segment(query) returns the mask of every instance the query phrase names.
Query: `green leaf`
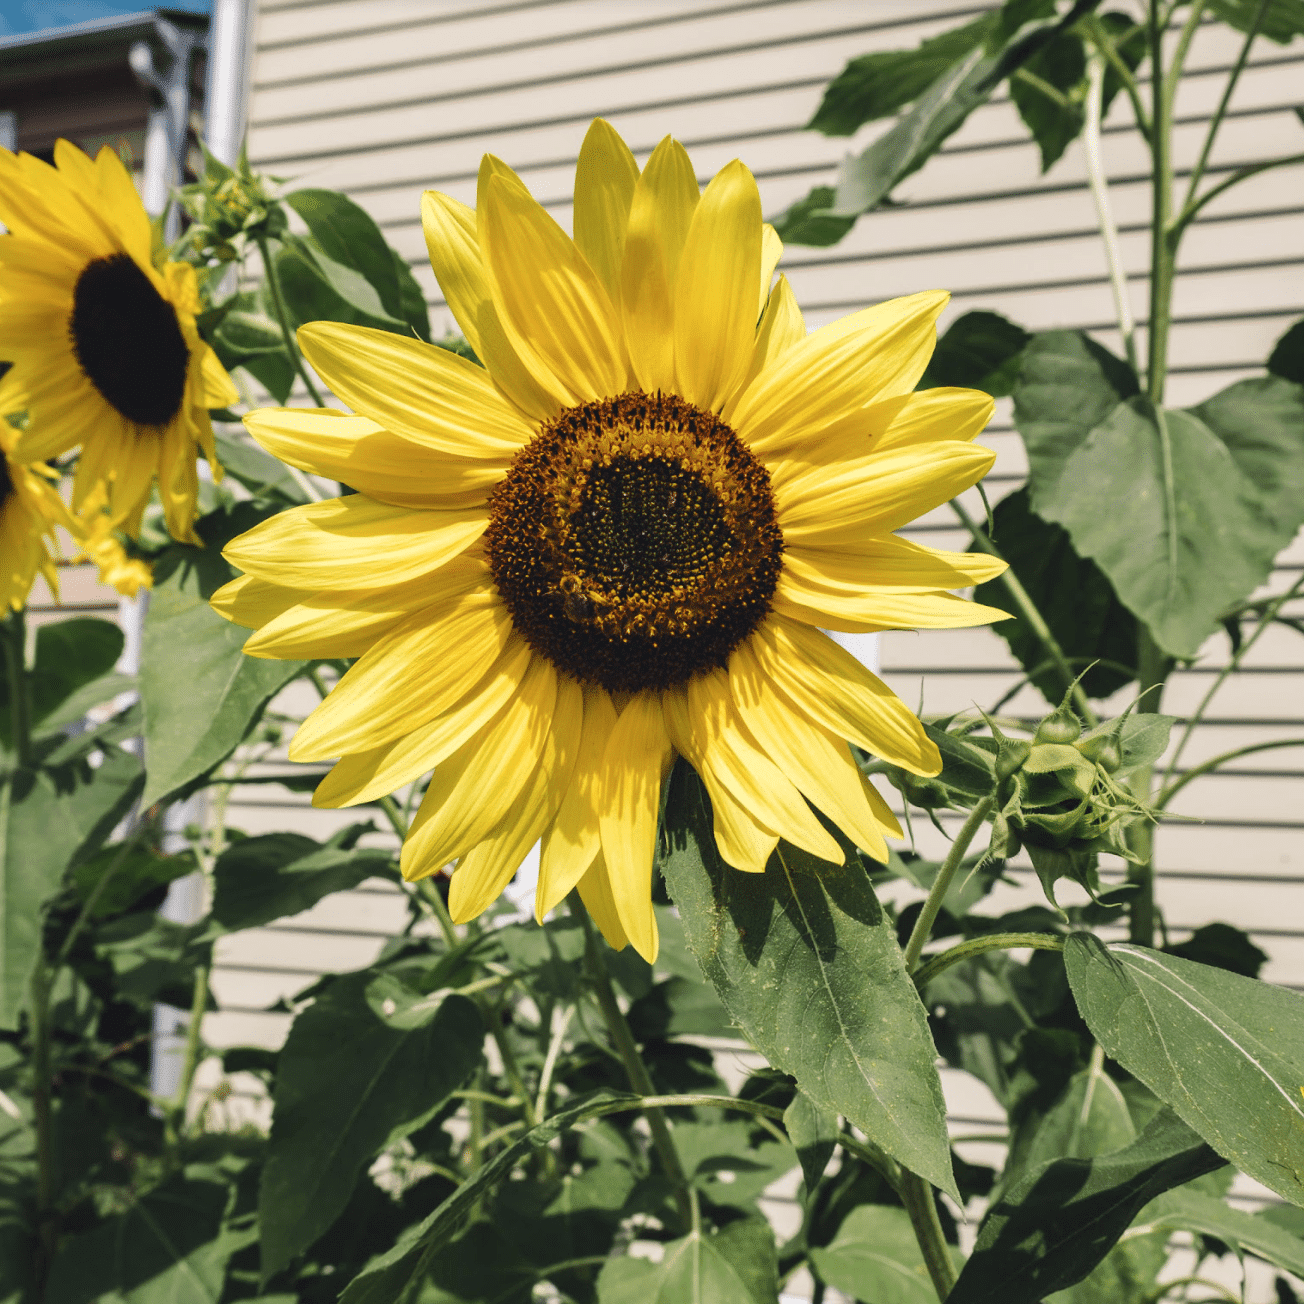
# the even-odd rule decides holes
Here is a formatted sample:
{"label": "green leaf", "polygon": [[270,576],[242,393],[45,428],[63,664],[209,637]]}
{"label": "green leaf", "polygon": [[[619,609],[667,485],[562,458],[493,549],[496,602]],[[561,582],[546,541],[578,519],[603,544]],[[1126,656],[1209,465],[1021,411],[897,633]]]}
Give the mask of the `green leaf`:
{"label": "green leaf", "polygon": [[1157,1116],[1133,1143],[1118,1151],[1092,1159],[1060,1159],[1027,1174],[991,1208],[981,1228],[972,1255],[964,1267],[946,1304],[1036,1304],[1049,1294],[1080,1282],[1105,1256],[1141,1209],[1156,1196],[1221,1165],[1216,1155],[1170,1111]]}
{"label": "green leaf", "polygon": [[1009,395],[1018,376],[1023,349],[1033,337],[1023,328],[994,312],[979,310],[963,314],[941,335],[918,389],[942,386],[980,389],[996,398]]}
{"label": "green leaf", "polygon": [[[1161,427],[1144,399],[1136,398],[1118,406],[1064,463],[1062,474],[1052,488],[1034,489],[1033,504],[1040,515],[1066,528],[1078,552],[1096,561],[1123,602],[1145,623],[1158,644],[1172,656],[1194,657],[1224,610],[1253,591],[1265,579],[1282,544],[1282,534],[1264,514],[1260,496],[1242,473],[1226,444],[1194,412],[1167,410]],[[1126,533],[1116,529],[1120,514],[1129,521]]]}
{"label": "green leaf", "polygon": [[916,49],[874,52],[851,59],[825,90],[820,106],[806,127],[829,136],[850,136],[865,123],[889,116],[920,96],[955,63],[983,43],[995,27],[992,15],[985,15],[963,26],[924,40]]}
{"label": "green leaf", "polygon": [[711,1235],[700,1231],[667,1244],[659,1264],[645,1259],[615,1259],[605,1266],[598,1280],[598,1304],[775,1304],[778,1297],[777,1265],[773,1234],[767,1224],[757,1219],[743,1219]]}
{"label": "green leaf", "polygon": [[27,985],[40,943],[43,903],[58,891],[65,871],[76,859],[97,847],[139,794],[143,778],[138,758],[115,749],[95,769],[83,763],[51,771],[18,771],[0,779],[0,1028],[14,1028],[25,1000]]}
{"label": "green leaf", "polygon": [[771,220],[784,243],[826,248],[837,243],[855,226],[856,217],[835,216],[832,212],[835,201],[835,189],[829,186],[818,186],[813,188],[806,197],[794,203],[782,214]]}
{"label": "green leaf", "polygon": [[285,341],[279,326],[272,318],[255,309],[256,299],[250,294],[240,296],[238,302],[248,303],[249,307],[236,307],[226,312],[211,334],[211,342],[224,366],[229,368],[266,355],[285,355]]}
{"label": "green leaf", "polygon": [[630,1006],[628,1018],[637,1041],[644,1041],[682,1035],[717,1036],[737,1036],[737,1031],[713,988],[702,983],[699,976],[696,981],[676,977],[658,984]]}
{"label": "green leaf", "polygon": [[890,1301],[894,1304],[937,1304],[937,1295],[932,1285],[909,1218],[903,1208],[868,1204],[852,1209],[827,1247],[810,1249],[810,1260],[820,1279],[857,1300]]}
{"label": "green leaf", "polygon": [[1304,999],[1297,993],[1127,943],[1106,945],[1087,933],[1071,934],[1063,957],[1080,1013],[1105,1051],[1170,1106],[1217,1151],[1243,1171],[1295,1204],[1304,1204]]}
{"label": "green leaf", "polygon": [[[119,843],[106,848],[76,866],[71,877],[80,901],[86,903],[94,896],[91,919],[101,919],[125,911],[143,896],[195,871],[197,867],[193,854],[165,855],[152,847]],[[107,874],[107,881],[101,891],[96,889]]]}
{"label": "green leaf", "polygon": [[1246,933],[1225,923],[1215,922],[1195,930],[1185,942],[1168,945],[1162,948],[1165,953],[1198,963],[1217,967],[1252,979],[1257,977],[1268,956],[1254,944]]}
{"label": "green leaf", "polygon": [[838,867],[782,843],[763,874],[741,874],[722,863],[715,845],[709,799],[693,770],[681,762],[671,777],[660,851],[661,869],[685,926],[690,946],[732,1017],[775,1068],[793,1075],[812,1101],[861,1128],[872,1141],[944,1191],[954,1192],[942,1099],[923,1007],[907,973],[892,923],[881,909],[858,856]]}
{"label": "green leaf", "polygon": [[1140,392],[1137,378],[1126,364],[1080,331],[1054,331],[1036,334],[1025,347],[1019,377],[1013,391],[1015,423],[1027,449],[1032,509],[1042,514],[1040,497],[1058,483],[1067,460],[1079,449],[1093,429],[1106,419],[1120,403]]}
{"label": "green leaf", "polygon": [[710,1119],[703,1122],[681,1122],[674,1127],[675,1142],[686,1172],[694,1185],[716,1205],[729,1205],[745,1209],[750,1208],[766,1188],[797,1166],[798,1157],[791,1146],[767,1136],[758,1142],[752,1125],[745,1122]]}
{"label": "green leaf", "polygon": [[[1304,33],[1304,0],[1269,0],[1266,12],[1258,28],[1259,33],[1280,44],[1286,44],[1294,37]],[[1211,8],[1216,15],[1240,31],[1248,32],[1256,20],[1261,0],[1211,0]]]}
{"label": "green leaf", "polygon": [[220,617],[207,604],[212,594],[236,574],[221,556],[221,546],[268,515],[243,502],[230,510],[203,518],[197,528],[206,545],[203,549],[174,544],[155,566],[155,584],[145,624],[140,678],[148,777],[142,802],[146,807],[187,786],[226,759],[260,717],[269,700],[301,671],[305,663],[245,657],[241,649],[251,632]]}
{"label": "green leaf", "polygon": [[1235,1248],[1253,1253],[1279,1268],[1304,1278],[1304,1240],[1263,1217],[1232,1208],[1222,1200],[1196,1190],[1182,1189],[1161,1195],[1141,1212],[1135,1230],[1150,1229],[1158,1231],[1189,1231],[1216,1238]]}
{"label": "green leaf", "polygon": [[263,1278],[282,1270],[329,1228],[345,1207],[360,1173],[388,1141],[401,1137],[425,1121],[462,1082],[480,1060],[484,1033],[479,1011],[468,999],[447,996],[432,1018],[412,1029],[395,1029],[375,1017],[364,994],[373,972],[364,970],[332,981],[295,1020],[278,1061],[271,1140],[259,1190]]}
{"label": "green leaf", "polygon": [[[211,963],[212,940],[203,923],[183,925],[161,917],[152,910],[143,910],[109,921],[95,932],[95,950],[98,958],[108,961],[113,971],[117,995],[146,1009],[159,1001],[185,1008],[193,1001],[195,971]],[[210,996],[206,1008],[215,1008]]]}
{"label": "green leaf", "polygon": [[303,490],[284,464],[264,451],[245,436],[242,430],[235,431],[218,429],[214,434],[219,460],[226,472],[257,497],[274,495],[296,505],[306,503],[308,499]]}
{"label": "green leaf", "polygon": [[320,249],[334,262],[358,272],[374,290],[381,310],[393,318],[401,318],[401,300],[393,253],[372,217],[356,203],[339,192],[321,189],[303,189],[286,194],[283,199],[306,223]]}
{"label": "green leaf", "polygon": [[372,284],[353,267],[337,261],[305,237],[286,235],[274,259],[286,308],[297,326],[316,320],[331,320],[371,326],[408,335],[409,329],[405,321],[387,311]]}
{"label": "green leaf", "polygon": [[63,1241],[54,1260],[46,1288],[46,1298],[65,1304],[97,1304],[109,1300],[123,1304],[212,1304],[222,1294],[227,1260],[240,1243],[236,1238],[222,1233],[222,1217],[228,1198],[228,1187],[215,1182],[189,1180],[180,1174],[146,1194],[127,1211],[86,1232]]}
{"label": "green leaf", "polygon": [[[136,676],[110,672],[82,685],[66,697],[33,728],[33,739],[52,738],[62,733],[66,726],[81,721],[88,711],[122,694],[135,691],[138,683]],[[58,764],[47,757],[46,764]]]}
{"label": "green leaf", "polygon": [[1062,32],[1037,52],[1010,79],[1010,95],[1039,148],[1043,175],[1062,156],[1069,143],[1079,135],[1085,122],[1084,101],[1086,89],[1086,55],[1082,40],[1074,32]]}
{"label": "green leaf", "polygon": [[1272,374],[1297,383],[1304,384],[1304,318],[1290,327],[1277,342],[1267,362],[1267,370]]}
{"label": "green leaf", "polygon": [[[1067,531],[1042,519],[1029,507],[1029,491],[1025,486],[1001,501],[993,511],[994,541],[1041,614],[1075,671],[1099,661],[1082,678],[1083,689],[1093,698],[1107,698],[1135,677],[1127,668],[1136,666],[1136,618],[1119,600],[1098,565],[1076,554]],[[998,622],[992,627],[1005,641],[1048,703],[1057,707],[1065,689],[1064,678],[1048,660],[1043,645],[1029,624],[1020,616],[1003,583],[997,578],[975,588],[975,601],[1012,611],[1013,619]]]}
{"label": "green leaf", "polygon": [[815,1104],[805,1093],[799,1090],[784,1112],[783,1123],[800,1161],[807,1191],[812,1193],[824,1173],[835,1148],[839,1132],[837,1116]]}
{"label": "green leaf", "polygon": [[399,288],[399,313],[419,338],[426,342],[430,342],[429,308],[423,291],[406,261],[392,247],[390,251]]}
{"label": "green leaf", "polygon": [[325,845],[293,833],[277,833],[239,840],[227,849],[217,861],[214,872],[215,890],[212,912],[214,920],[228,931],[257,927],[285,916],[298,914],[331,893],[351,888],[369,877],[391,875],[392,853],[381,849],[356,849],[356,841],[372,827],[371,823],[353,825],[338,832]]}

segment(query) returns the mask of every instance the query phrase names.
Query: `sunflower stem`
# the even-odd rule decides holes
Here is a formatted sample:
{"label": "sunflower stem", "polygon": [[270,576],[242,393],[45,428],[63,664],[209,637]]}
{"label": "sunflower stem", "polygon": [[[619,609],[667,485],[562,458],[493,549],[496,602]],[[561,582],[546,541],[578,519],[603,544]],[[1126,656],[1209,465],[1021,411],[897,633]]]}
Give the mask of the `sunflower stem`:
{"label": "sunflower stem", "polygon": [[52,1090],[52,1051],[49,1002],[51,978],[43,952],[38,952],[29,985],[29,1011],[32,1045],[32,1093],[34,1129],[36,1134],[36,1199],[37,1229],[41,1247],[40,1279],[42,1283],[53,1259],[58,1237],[57,1217],[54,1198],[54,1164]]}
{"label": "sunflower stem", "polygon": [[208,1001],[210,966],[202,965],[194,970],[192,1003],[184,1047],[182,1068],[176,1092],[166,1108],[166,1129],[170,1143],[174,1147],[178,1144],[184,1131],[187,1106],[199,1063],[202,1021]]}
{"label": "sunflower stem", "polygon": [[31,768],[33,761],[28,678],[26,668],[26,629],[24,608],[9,613],[3,623],[3,641],[10,713],[10,725],[13,747],[18,768]]}
{"label": "sunflower stem", "polygon": [[939,1218],[934,1192],[931,1184],[917,1174],[903,1169],[899,1195],[909,1216],[932,1283],[940,1301],[945,1301],[955,1286],[957,1275]]}
{"label": "sunflower stem", "polygon": [[297,373],[303,381],[317,408],[326,406],[312,379],[304,362],[291,327],[279,280],[266,235],[260,230],[255,237],[263,265],[266,283],[272,304],[283,338],[287,352]]}
{"label": "sunflower stem", "polygon": [[921,991],[937,976],[954,965],[991,950],[1037,949],[1063,951],[1064,939],[1053,933],[991,933],[970,939],[933,956],[913,973],[914,980]]}
{"label": "sunflower stem", "polygon": [[[569,903],[572,914],[581,922],[586,938],[585,957],[591,983],[606,1026],[623,1065],[632,1090],[640,1096],[651,1097],[657,1094],[626,1019],[619,1006],[609,975],[598,948],[596,931],[582,905],[573,896]],[[674,1188],[674,1196],[683,1227],[687,1229],[694,1227],[695,1209],[689,1190],[689,1184],[664,1112],[660,1108],[646,1107],[644,1111],[661,1167]]]}
{"label": "sunflower stem", "polygon": [[[1020,616],[1028,625],[1062,678],[1066,689],[1071,689],[1074,703],[1088,728],[1095,727],[1098,719],[1082,686],[1072,669],[1065,653],[1030,596],[1010,567],[999,578],[1017,607]],[[951,499],[950,505],[980,550],[1005,561],[1001,552],[958,499]]]}

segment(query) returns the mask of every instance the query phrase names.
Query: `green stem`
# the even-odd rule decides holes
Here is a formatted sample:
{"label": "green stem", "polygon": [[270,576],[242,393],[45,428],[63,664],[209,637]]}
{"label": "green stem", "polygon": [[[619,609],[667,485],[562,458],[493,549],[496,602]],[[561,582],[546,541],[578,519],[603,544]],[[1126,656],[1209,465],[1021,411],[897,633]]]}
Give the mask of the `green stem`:
{"label": "green stem", "polygon": [[[1191,781],[1215,770],[1226,762],[1242,756],[1273,749],[1304,746],[1304,738],[1297,738],[1252,744],[1220,754],[1194,767],[1179,779],[1165,786],[1155,799],[1154,804],[1157,809],[1165,809],[1169,801]],[[1166,782],[1172,773],[1171,767],[1165,777]]]}
{"label": "green stem", "polygon": [[310,376],[299,349],[291,327],[279,280],[266,235],[260,231],[255,238],[263,264],[265,279],[278,324],[281,330],[287,352],[297,372],[304,383],[316,406],[320,408],[325,406],[322,398]]}
{"label": "green stem", "polygon": [[1102,56],[1107,60],[1119,79],[1132,105],[1137,126],[1144,140],[1149,141],[1152,125],[1143,103],[1135,76],[1119,54],[1117,48],[1117,43],[1100,22],[1096,14],[1090,14],[1085,21],[1093,43]]}
{"label": "green stem", "polygon": [[[1156,920],[1154,861],[1154,826],[1149,820],[1141,819],[1133,823],[1128,834],[1129,847],[1138,858],[1136,863],[1128,862],[1127,881],[1134,889],[1129,898],[1129,941],[1148,947],[1153,944]],[[1162,703],[1163,690],[1170,667],[1169,658],[1153,639],[1144,623],[1138,621],[1138,679],[1141,692],[1137,708],[1139,714],[1158,713]],[[1139,802],[1149,801],[1153,780],[1153,765],[1146,765],[1136,771],[1128,782],[1132,792]]]}
{"label": "green stem", "polygon": [[182,1066],[177,1089],[166,1111],[166,1130],[174,1147],[184,1132],[186,1110],[198,1065],[201,1040],[202,1020],[207,1007],[210,965],[201,965],[194,972],[192,1003],[183,1052]]}
{"label": "green stem", "polygon": [[914,972],[924,947],[929,939],[938,913],[966,852],[978,831],[995,807],[995,795],[989,795],[981,800],[970,813],[953,842],[924,903],[905,948],[905,963],[907,972]]}
{"label": "green stem", "polygon": [[14,750],[18,768],[31,768],[33,761],[29,691],[26,667],[26,637],[25,610],[9,612],[3,623],[3,637],[5,665],[9,691],[10,721]]}
{"label": "green stem", "polygon": [[1173,239],[1179,239],[1187,227],[1207,204],[1232,187],[1242,181],[1270,169],[1283,166],[1294,166],[1304,162],[1304,154],[1295,154],[1242,167],[1208,190],[1183,211],[1173,223]]}
{"label": "green stem", "polygon": [[1191,206],[1206,167],[1218,132],[1241,74],[1247,62],[1251,47],[1258,33],[1268,8],[1269,0],[1261,0],[1244,40],[1236,62],[1229,75],[1219,103],[1211,119],[1196,163],[1191,173],[1182,209],[1183,216]]}
{"label": "green stem", "polygon": [[[1072,687],[1074,703],[1088,728],[1095,726],[1099,721],[1080,683],[1076,683],[1076,678],[1066,655],[1028,593],[1016,576],[1012,568],[1008,568],[999,578],[1017,607],[1021,618],[1025,621],[1062,677],[1066,689]],[[979,549],[1001,560],[1005,560],[1003,555],[958,499],[952,499],[949,504]]]}
{"label": "green stem", "polygon": [[1044,950],[1063,951],[1064,939],[1056,934],[1038,933],[996,933],[970,939],[932,957],[914,972],[914,981],[922,992],[929,982],[954,965],[981,954],[995,950],[1039,949]]}
{"label": "green stem", "polygon": [[30,981],[30,1009],[32,1048],[32,1092],[37,1164],[36,1189],[37,1228],[42,1250],[42,1281],[53,1258],[57,1240],[57,1216],[55,1211],[52,1094],[52,1055],[49,1001],[50,991],[50,976],[43,954],[38,954]]}
{"label": "green stem", "polygon": [[910,1171],[903,1169],[900,1195],[911,1222],[931,1280],[940,1301],[946,1301],[957,1281],[954,1264],[940,1223],[932,1187],[925,1179]]}
{"label": "green stem", "polygon": [[[596,932],[584,908],[572,898],[570,906],[572,912],[580,921],[586,937],[586,965],[596,998],[610,1037],[623,1065],[632,1090],[640,1096],[655,1097],[655,1089],[626,1019],[620,1008],[608,973],[598,948]],[[676,1204],[684,1227],[692,1228],[694,1216],[694,1203],[689,1194],[689,1181],[681,1162],[665,1113],[661,1108],[645,1105],[645,1113],[656,1152],[663,1171],[673,1187]]]}

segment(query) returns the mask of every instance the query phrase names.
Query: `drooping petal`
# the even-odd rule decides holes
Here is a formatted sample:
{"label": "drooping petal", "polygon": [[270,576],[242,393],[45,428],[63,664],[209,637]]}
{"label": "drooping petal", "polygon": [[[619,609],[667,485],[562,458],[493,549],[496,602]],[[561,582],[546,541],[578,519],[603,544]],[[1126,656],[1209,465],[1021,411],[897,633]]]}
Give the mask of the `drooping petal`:
{"label": "drooping petal", "polygon": [[659,698],[650,692],[634,696],[620,714],[609,736],[595,793],[603,852],[610,872],[613,897],[621,924],[632,945],[650,964],[657,957],[658,931],[651,900],[651,882],[660,788],[673,754],[665,729]]}
{"label": "drooping petal", "polygon": [[620,301],[620,277],[630,210],[639,173],[636,162],[627,145],[607,122],[599,118],[591,124],[579,152],[574,187],[574,240],[615,305]]}
{"label": "drooping petal", "polygon": [[849,632],[870,632],[891,629],[971,627],[1009,618],[1008,612],[943,593],[886,593],[869,590],[855,593],[842,589],[830,589],[786,571],[780,578],[773,602],[773,610],[817,627]]}
{"label": "drooping petal", "polygon": [[813,332],[755,378],[733,411],[732,424],[753,451],[771,453],[802,439],[811,428],[832,423],[872,401],[913,390],[935,346],[935,321],[950,297],[942,292],[924,292],[871,307]]}
{"label": "drooping petal", "polygon": [[763,623],[752,636],[751,647],[764,674],[799,711],[834,734],[918,775],[931,776],[941,772],[941,757],[917,718],[878,677],[820,631],[776,614]]}
{"label": "drooping petal", "polygon": [[448,710],[476,683],[503,648],[512,630],[509,616],[493,594],[471,594],[458,600],[442,613],[417,612],[384,635],[354,665],[300,727],[289,747],[290,759],[302,761],[322,760],[368,749],[401,737]]}
{"label": "drooping petal", "polygon": [[756,289],[761,258],[761,203],[754,177],[737,159],[722,169],[707,187],[693,214],[674,286],[675,367],[679,393],[700,408],[717,412],[745,376],[752,355],[757,314]]}
{"label": "drooping petal", "polygon": [[629,943],[616,905],[609,872],[603,855],[600,849],[597,857],[578,883],[577,887],[582,903],[595,922],[608,944],[616,951],[623,950]]}

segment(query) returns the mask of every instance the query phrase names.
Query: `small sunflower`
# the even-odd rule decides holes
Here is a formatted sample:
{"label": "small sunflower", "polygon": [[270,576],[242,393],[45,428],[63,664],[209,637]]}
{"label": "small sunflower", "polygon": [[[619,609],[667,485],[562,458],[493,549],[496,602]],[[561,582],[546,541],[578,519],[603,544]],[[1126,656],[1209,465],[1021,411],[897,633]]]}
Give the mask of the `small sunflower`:
{"label": "small sunflower", "polygon": [[572,241],[497,158],[483,160],[475,211],[437,192],[424,195],[423,219],[431,260],[450,307],[484,367],[411,338],[322,322],[299,332],[309,361],[356,416],[323,410],[262,410],[246,419],[257,440],[286,462],[357,488],[357,495],[289,510],[231,542],[225,555],[245,573],[213,597],[217,610],[256,631],[244,648],[257,657],[359,658],[293,739],[294,760],[340,758],[313,800],[330,808],[371,800],[434,771],[401,854],[410,880],[455,863],[448,904],[458,922],[483,912],[542,838],[536,912],[540,919],[575,886],[609,941],[655,957],[658,933],[650,895],[659,790],[676,753],[697,769],[712,799],[716,842],[729,865],[758,873],[781,838],[835,863],[844,857],[812,807],[877,859],[900,827],[854,761],[849,742],[924,776],[939,772],[940,756],[915,717],[884,684],[823,632],[982,624],[1005,614],[950,595],[1003,569],[988,557],[935,552],[892,532],[979,480],[995,455],[972,443],[993,410],[988,395],[953,389],[913,392],[932,351],[945,293],[924,293],[878,305],[809,334],[785,279],[769,288],[782,246],[763,220],[756,183],[741,162],[729,163],[701,193],[684,148],[667,138],[640,172],[623,140],[602,120],[589,130],[578,163]]}
{"label": "small sunflower", "polygon": [[[58,473],[42,464],[26,465],[13,456],[21,436],[19,431],[0,415],[0,614],[23,608],[38,573],[45,578],[53,595],[58,596],[58,577],[52,550],[57,525],[73,530],[73,521],[57,490]],[[11,376],[0,382],[0,413],[20,411],[26,404]]]}
{"label": "small sunflower", "polygon": [[195,270],[187,263],[167,263],[157,271],[151,260],[151,226],[126,168],[112,150],[103,147],[94,161],[64,139],[55,146],[56,167],[0,148],[0,217],[10,233],[0,238],[0,358],[13,362],[29,395],[29,425],[17,448],[20,461],[40,462],[81,446],[72,495],[75,510],[101,485],[106,486],[114,525],[136,535],[156,477],[169,533],[181,541],[199,543],[192,530],[198,490],[196,452],[201,448],[219,476],[208,409],[233,404],[239,396],[212,349],[200,338],[195,319],[200,307]]}

